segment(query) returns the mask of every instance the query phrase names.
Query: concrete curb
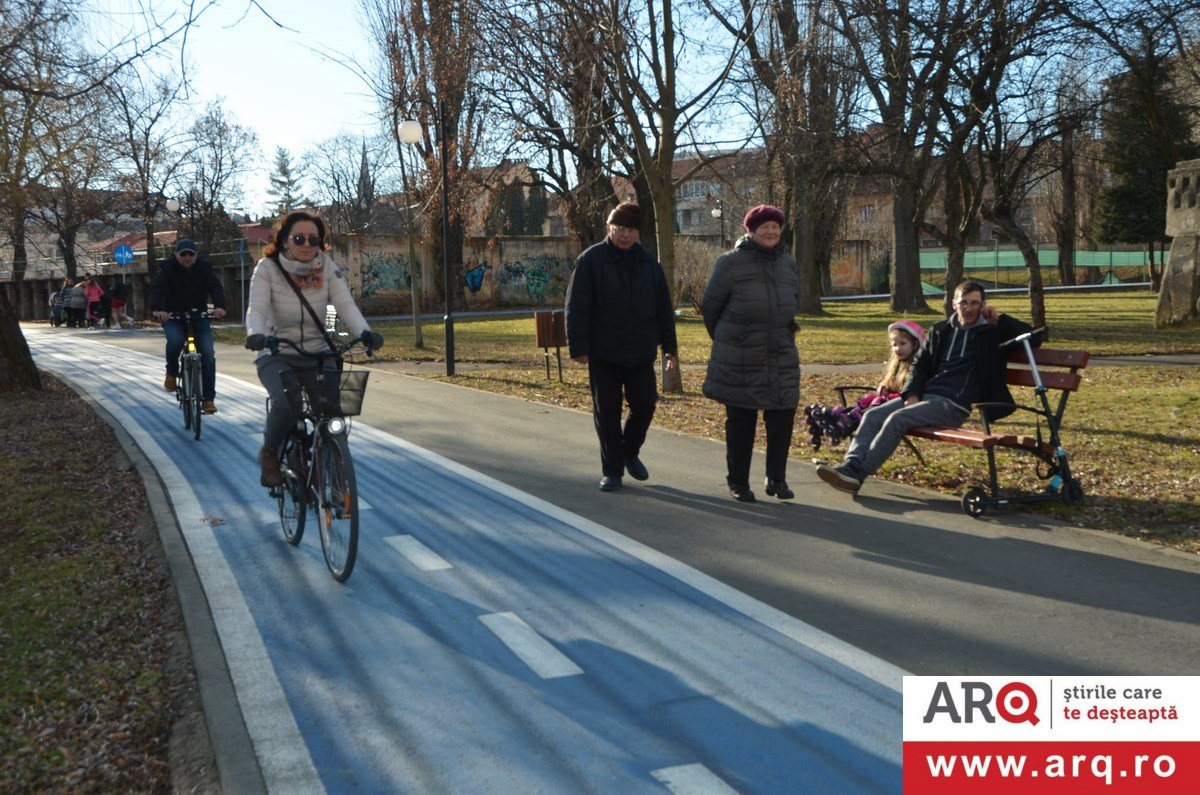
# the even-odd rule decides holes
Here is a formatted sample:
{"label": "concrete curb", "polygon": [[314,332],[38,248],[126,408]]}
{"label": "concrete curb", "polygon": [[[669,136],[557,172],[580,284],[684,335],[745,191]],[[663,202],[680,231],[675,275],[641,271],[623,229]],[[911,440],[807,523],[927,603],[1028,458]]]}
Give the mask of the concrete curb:
{"label": "concrete curb", "polygon": [[59,374],[52,374],[82,398],[113,430],[122,449],[132,462],[144,484],[149,509],[180,604],[194,667],[208,738],[215,760],[220,791],[227,793],[266,793],[266,788],[256,755],[247,730],[207,599],[181,532],[173,506],[157,471],[133,439],[108,411],[75,383]]}

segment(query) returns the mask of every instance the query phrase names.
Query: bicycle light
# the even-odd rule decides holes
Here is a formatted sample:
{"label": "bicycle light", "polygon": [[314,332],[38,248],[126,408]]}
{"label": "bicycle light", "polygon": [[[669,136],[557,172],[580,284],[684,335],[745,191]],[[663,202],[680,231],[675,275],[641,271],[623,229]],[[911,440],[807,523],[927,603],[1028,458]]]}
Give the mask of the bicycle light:
{"label": "bicycle light", "polygon": [[340,434],[345,432],[347,424],[344,419],[335,417],[336,418],[330,418],[327,423],[327,431],[331,434]]}

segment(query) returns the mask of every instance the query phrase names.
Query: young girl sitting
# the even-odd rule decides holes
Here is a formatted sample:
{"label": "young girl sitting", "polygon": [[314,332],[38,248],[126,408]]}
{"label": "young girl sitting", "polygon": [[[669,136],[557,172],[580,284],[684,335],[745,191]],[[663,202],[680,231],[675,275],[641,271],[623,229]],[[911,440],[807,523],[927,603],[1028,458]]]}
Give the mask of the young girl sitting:
{"label": "young girl sitting", "polygon": [[849,438],[857,428],[863,413],[872,407],[900,397],[899,393],[907,379],[911,363],[925,342],[925,332],[921,325],[911,320],[898,320],[888,326],[890,356],[884,367],[884,377],[874,392],[866,394],[850,407],[840,406],[828,407],[815,403],[805,407],[804,413],[811,444],[815,452],[820,449],[824,437],[829,445],[836,445],[843,439]]}

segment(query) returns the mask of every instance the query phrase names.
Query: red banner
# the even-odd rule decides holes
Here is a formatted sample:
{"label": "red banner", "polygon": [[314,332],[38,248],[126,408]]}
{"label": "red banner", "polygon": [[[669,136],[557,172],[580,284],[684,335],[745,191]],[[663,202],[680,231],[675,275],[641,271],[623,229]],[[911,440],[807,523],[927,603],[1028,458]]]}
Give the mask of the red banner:
{"label": "red banner", "polygon": [[1089,741],[997,742],[907,741],[903,747],[903,795],[1099,795],[1195,795],[1200,792],[1200,742],[1142,741]]}

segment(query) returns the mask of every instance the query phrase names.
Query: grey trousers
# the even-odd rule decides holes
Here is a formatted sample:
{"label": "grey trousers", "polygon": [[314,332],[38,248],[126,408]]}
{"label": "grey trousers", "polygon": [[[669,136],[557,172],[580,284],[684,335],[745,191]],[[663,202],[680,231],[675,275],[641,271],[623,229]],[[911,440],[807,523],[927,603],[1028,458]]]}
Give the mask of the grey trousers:
{"label": "grey trousers", "polygon": [[[292,411],[282,383],[282,373],[293,369],[316,370],[318,360],[276,355],[259,358],[256,363],[259,380],[267,390],[270,400],[270,408],[266,418],[264,430],[264,446],[275,450],[281,446],[289,430],[296,422],[299,415]],[[326,369],[335,370],[337,365],[332,361],[325,364]]]}
{"label": "grey trousers", "polygon": [[902,398],[897,398],[868,410],[863,416],[858,429],[845,455],[845,466],[862,478],[873,475],[893,453],[908,429],[928,425],[959,428],[971,414],[944,397],[932,396],[911,406],[905,406]]}

